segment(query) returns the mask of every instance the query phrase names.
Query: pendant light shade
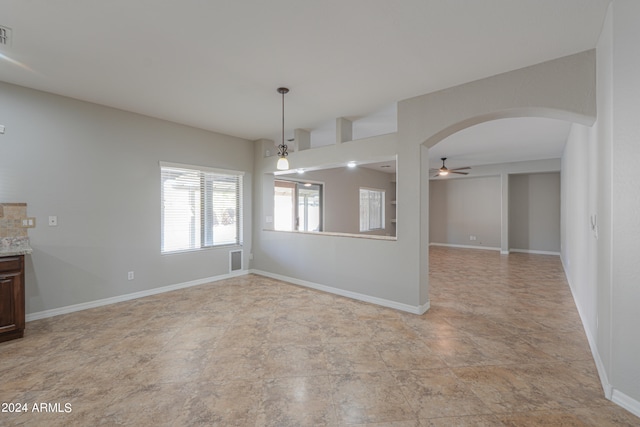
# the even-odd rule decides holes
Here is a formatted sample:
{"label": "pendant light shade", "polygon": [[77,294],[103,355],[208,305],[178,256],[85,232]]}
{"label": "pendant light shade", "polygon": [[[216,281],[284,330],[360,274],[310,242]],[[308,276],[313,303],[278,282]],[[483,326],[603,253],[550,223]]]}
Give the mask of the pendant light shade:
{"label": "pendant light shade", "polygon": [[[289,168],[289,163],[287,158],[283,156],[284,157],[280,157],[277,162],[277,166],[276,166],[278,170],[288,170]],[[285,153],[286,155],[286,151],[285,150]],[[286,145],[285,148],[286,149]]]}
{"label": "pendant light shade", "polygon": [[282,139],[281,143],[278,147],[278,160],[276,166],[278,170],[289,170],[289,163],[287,158],[288,154],[287,149],[287,145],[285,144],[284,133],[284,95],[289,92],[289,88],[281,87],[276,90],[282,95]]}

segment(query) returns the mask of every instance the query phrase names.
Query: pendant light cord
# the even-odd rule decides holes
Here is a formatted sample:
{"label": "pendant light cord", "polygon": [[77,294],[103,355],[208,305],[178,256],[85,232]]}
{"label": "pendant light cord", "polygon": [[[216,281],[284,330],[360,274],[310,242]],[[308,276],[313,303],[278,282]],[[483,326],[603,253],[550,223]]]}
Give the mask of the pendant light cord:
{"label": "pendant light cord", "polygon": [[285,144],[285,139],[284,135],[285,129],[285,102],[284,100],[285,94],[289,92],[290,89],[283,87],[278,88],[278,92],[282,94],[282,141],[279,147],[279,154],[278,152],[279,157],[284,158],[288,155],[287,148]]}

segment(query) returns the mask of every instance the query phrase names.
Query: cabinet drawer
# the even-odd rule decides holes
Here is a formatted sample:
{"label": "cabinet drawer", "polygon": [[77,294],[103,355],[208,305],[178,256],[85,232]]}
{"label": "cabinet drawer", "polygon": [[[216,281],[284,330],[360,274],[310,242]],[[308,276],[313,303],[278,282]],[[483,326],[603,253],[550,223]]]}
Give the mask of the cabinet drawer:
{"label": "cabinet drawer", "polygon": [[0,272],[16,271],[21,269],[21,261],[20,257],[5,257],[0,259]]}

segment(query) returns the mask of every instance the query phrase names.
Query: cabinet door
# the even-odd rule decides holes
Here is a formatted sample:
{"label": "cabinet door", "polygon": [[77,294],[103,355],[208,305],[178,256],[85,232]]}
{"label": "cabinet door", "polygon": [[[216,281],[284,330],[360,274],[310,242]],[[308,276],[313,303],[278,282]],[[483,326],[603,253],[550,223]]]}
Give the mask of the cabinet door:
{"label": "cabinet door", "polygon": [[20,315],[21,311],[21,287],[20,272],[10,274],[4,273],[0,275],[0,333],[11,331],[24,327],[23,322]]}

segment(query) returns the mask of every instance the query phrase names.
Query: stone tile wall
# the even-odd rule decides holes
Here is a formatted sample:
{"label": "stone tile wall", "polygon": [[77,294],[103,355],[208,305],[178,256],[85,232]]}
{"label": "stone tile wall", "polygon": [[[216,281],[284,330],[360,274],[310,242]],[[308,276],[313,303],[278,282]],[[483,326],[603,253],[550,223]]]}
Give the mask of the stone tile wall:
{"label": "stone tile wall", "polygon": [[22,219],[27,217],[27,203],[0,203],[0,238],[11,238],[28,237],[27,228],[22,227]]}

